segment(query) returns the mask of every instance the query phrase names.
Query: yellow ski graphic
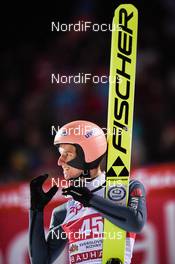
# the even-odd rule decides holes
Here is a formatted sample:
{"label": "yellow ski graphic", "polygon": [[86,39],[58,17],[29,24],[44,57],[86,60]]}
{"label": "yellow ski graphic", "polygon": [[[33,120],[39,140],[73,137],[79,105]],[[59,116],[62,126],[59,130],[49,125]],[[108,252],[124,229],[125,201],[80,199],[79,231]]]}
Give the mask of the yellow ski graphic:
{"label": "yellow ski graphic", "polygon": [[[112,201],[122,205],[127,205],[128,197],[128,191],[130,171],[132,132],[133,119],[134,97],[136,65],[137,41],[138,14],[137,10],[132,4],[121,4],[115,11],[115,15],[113,19],[113,25],[112,40],[111,52],[110,71],[110,76],[111,80],[109,88],[108,115],[108,139],[107,173],[106,178],[107,183],[106,190],[106,197]],[[102,264],[105,264],[111,258],[119,258],[124,263],[126,237],[126,232],[105,219],[104,224],[103,255]]]}

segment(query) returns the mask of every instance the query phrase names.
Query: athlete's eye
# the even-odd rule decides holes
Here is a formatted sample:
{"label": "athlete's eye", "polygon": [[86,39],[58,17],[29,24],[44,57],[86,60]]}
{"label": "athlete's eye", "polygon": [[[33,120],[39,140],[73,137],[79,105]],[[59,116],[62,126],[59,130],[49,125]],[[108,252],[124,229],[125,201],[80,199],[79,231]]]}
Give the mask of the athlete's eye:
{"label": "athlete's eye", "polygon": [[67,152],[68,157],[73,157],[73,153],[69,152],[68,154]]}

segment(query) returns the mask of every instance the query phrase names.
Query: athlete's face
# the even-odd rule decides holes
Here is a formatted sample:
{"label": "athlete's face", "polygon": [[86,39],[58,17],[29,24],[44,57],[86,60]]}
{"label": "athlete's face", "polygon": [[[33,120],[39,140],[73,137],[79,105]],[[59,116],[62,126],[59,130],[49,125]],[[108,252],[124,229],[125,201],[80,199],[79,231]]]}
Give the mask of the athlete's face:
{"label": "athlete's face", "polygon": [[63,170],[64,176],[65,179],[67,180],[79,177],[83,171],[84,170],[82,170],[75,168],[74,168],[67,164],[67,163],[75,158],[77,154],[76,155],[76,150],[75,146],[68,144],[60,144],[59,148],[60,156],[58,160],[58,166],[61,166]]}

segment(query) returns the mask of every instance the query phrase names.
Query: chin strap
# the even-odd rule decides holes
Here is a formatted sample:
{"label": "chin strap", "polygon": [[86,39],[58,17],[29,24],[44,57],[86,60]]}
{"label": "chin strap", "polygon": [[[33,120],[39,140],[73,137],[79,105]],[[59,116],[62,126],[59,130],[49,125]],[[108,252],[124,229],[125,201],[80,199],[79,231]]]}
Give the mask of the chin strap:
{"label": "chin strap", "polygon": [[89,175],[89,170],[93,169],[98,167],[103,157],[104,157],[105,153],[103,154],[95,160],[91,162],[89,162],[89,163],[85,161],[85,157],[84,153],[82,149],[78,144],[74,144],[74,145],[76,148],[77,156],[72,160],[66,163],[69,165],[75,168],[81,169],[84,170],[84,173],[82,174],[86,175],[88,173]]}
{"label": "chin strap", "polygon": [[[72,160],[71,160],[66,163],[72,167],[83,170],[83,176],[86,177],[86,175],[90,175],[90,170],[98,167],[101,161],[105,155],[105,153],[103,154],[95,160],[89,163],[85,161],[85,156],[83,150],[80,145],[76,144],[71,144],[76,147],[77,156]],[[59,144],[56,146],[59,147]]]}

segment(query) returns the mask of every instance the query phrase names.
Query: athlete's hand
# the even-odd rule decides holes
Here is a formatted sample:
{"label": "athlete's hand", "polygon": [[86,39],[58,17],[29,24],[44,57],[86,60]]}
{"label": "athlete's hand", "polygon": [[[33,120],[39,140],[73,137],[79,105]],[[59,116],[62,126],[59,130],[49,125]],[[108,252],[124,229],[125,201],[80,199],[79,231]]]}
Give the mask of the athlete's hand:
{"label": "athlete's hand", "polygon": [[62,194],[66,196],[66,195],[70,195],[72,196],[74,200],[78,201],[83,204],[84,207],[88,207],[89,206],[89,202],[93,195],[89,189],[85,187],[79,187],[71,186],[67,188],[63,188],[62,190]]}
{"label": "athlete's hand", "polygon": [[42,211],[47,204],[52,198],[55,194],[57,192],[58,188],[56,185],[52,187],[49,191],[45,193],[42,188],[42,186],[44,182],[48,177],[48,174],[43,174],[45,175],[41,175],[33,179],[30,184],[30,191],[31,205],[31,209],[34,210]]}

